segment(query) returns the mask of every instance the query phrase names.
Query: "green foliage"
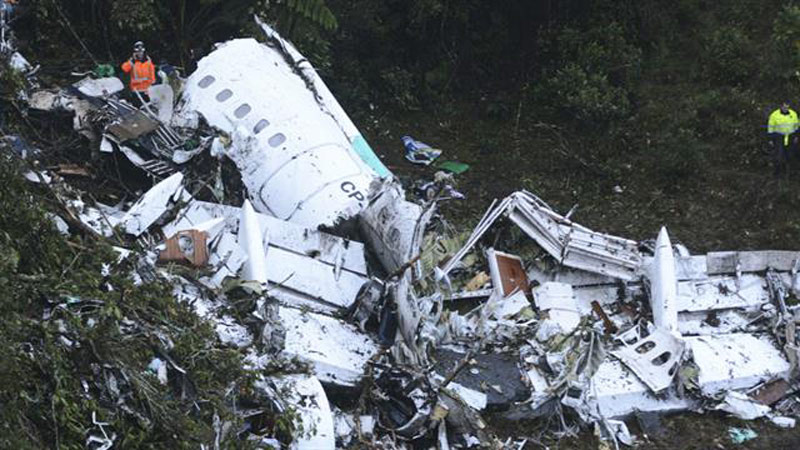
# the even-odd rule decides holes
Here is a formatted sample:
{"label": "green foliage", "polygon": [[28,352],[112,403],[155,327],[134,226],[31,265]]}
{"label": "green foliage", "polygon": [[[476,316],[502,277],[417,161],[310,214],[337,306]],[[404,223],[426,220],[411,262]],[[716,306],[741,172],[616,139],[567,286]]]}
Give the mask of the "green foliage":
{"label": "green foliage", "polygon": [[590,72],[576,63],[569,63],[564,67],[559,69],[546,80],[538,95],[552,102],[554,107],[563,114],[565,119],[573,119],[585,122],[589,125],[601,125],[624,118],[630,114],[630,101],[628,97],[628,91],[621,87],[617,87],[611,84],[607,74]]}
{"label": "green foliage", "polygon": [[[128,267],[115,265],[117,254],[106,243],[74,234],[67,238],[58,233],[51,221],[41,194],[27,186],[15,161],[4,157],[0,169],[0,314],[4,318],[0,323],[0,405],[0,448],[83,448],[88,434],[101,435],[100,429],[92,423],[92,417],[109,424],[106,430],[118,434],[118,448],[197,448],[214,440],[213,415],[237,424],[233,409],[235,393],[252,392],[253,375],[242,369],[242,356],[235,350],[219,346],[214,329],[172,296],[172,286],[159,282],[135,285],[128,275]],[[167,355],[186,372],[186,377],[171,369],[170,384],[163,386],[146,368],[152,358]],[[248,448],[246,443],[227,440],[227,448]],[[100,272],[106,262],[113,268],[107,277]]]}
{"label": "green foliage", "polygon": [[17,98],[19,92],[24,90],[26,86],[24,75],[19,71],[12,68],[3,62],[0,66],[0,96],[8,101],[12,101]]}
{"label": "green foliage", "polygon": [[679,128],[671,132],[664,134],[661,140],[657,140],[649,151],[651,155],[645,159],[653,162],[652,172],[656,176],[655,180],[664,186],[667,190],[674,192],[693,177],[699,176],[706,166],[706,147],[694,130],[686,128]]}
{"label": "green foliage", "polygon": [[800,5],[790,4],[785,4],[773,23],[773,32],[772,39],[778,49],[782,59],[787,60],[791,63],[791,72],[793,73],[800,64]]}
{"label": "green foliage", "polygon": [[750,52],[753,48],[749,38],[741,26],[733,25],[725,25],[714,29],[704,38],[704,56],[705,62],[703,68],[706,78],[713,83],[738,84],[749,80],[756,67],[756,60]]}
{"label": "green foliage", "polygon": [[131,40],[136,40],[135,35],[143,33],[153,33],[161,28],[160,17],[157,13],[156,4],[156,0],[117,0],[110,3],[110,14],[109,19],[116,26],[114,27],[129,36]]}
{"label": "green foliage", "polygon": [[311,22],[329,31],[335,30],[338,26],[338,22],[335,16],[328,6],[325,4],[325,0],[278,0],[278,4],[284,4],[286,9],[289,13],[297,16],[301,16],[307,19]]}
{"label": "green foliage", "polygon": [[613,22],[608,24],[595,26],[586,32],[567,27],[544,39],[542,52],[551,62],[543,71],[541,81],[534,90],[534,99],[550,107],[560,120],[578,120],[591,127],[602,128],[631,114],[631,96],[638,78],[642,53],[640,49],[628,41],[620,24]]}
{"label": "green foliage", "polygon": [[395,105],[405,109],[419,109],[419,99],[415,93],[418,85],[413,74],[401,67],[393,66],[382,71],[380,75],[388,90],[389,98]]}

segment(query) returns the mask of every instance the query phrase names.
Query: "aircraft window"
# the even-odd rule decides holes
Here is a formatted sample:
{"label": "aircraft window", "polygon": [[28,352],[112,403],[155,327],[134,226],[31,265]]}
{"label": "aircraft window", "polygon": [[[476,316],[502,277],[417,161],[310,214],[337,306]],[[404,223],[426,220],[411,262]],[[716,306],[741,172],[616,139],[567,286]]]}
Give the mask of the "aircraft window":
{"label": "aircraft window", "polygon": [[269,123],[266,119],[262,119],[254,126],[253,130],[254,134],[258,134],[269,125]]}
{"label": "aircraft window", "polygon": [[224,89],[218,93],[216,97],[217,101],[222,102],[223,102],[227,100],[231,97],[233,93],[230,89]]}
{"label": "aircraft window", "polygon": [[208,87],[215,82],[215,78],[210,75],[208,75],[201,79],[199,83],[198,82],[199,87],[204,89]]}
{"label": "aircraft window", "polygon": [[240,105],[234,112],[235,117],[241,119],[245,117],[251,110],[251,108],[247,103]]}
{"label": "aircraft window", "polygon": [[280,145],[285,142],[286,138],[284,134],[282,133],[277,133],[269,138],[268,142],[270,146],[274,147],[278,147]]}

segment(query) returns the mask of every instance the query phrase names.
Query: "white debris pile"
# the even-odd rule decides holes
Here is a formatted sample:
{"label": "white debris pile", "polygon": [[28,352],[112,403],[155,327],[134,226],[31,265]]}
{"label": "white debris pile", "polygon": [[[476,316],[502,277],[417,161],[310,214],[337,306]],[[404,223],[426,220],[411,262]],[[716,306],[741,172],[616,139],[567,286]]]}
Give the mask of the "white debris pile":
{"label": "white debris pile", "polygon": [[[158,182],[136,200],[114,206],[85,203],[75,191],[65,190],[65,207],[86,232],[114,239],[117,245],[139,250],[140,265],[174,285],[174,296],[213,324],[220,342],[242,350],[249,368],[259,374],[258,388],[270,402],[242,410],[250,439],[283,448],[288,445],[259,427],[265,410],[295,407],[302,425],[290,448],[331,449],[357,442],[389,448],[413,448],[420,442],[437,442],[440,449],[511,446],[495,439],[479,414],[492,412],[514,421],[573,410],[583,423],[596,424],[603,438],[632,445],[625,420],[634,413],[718,409],[748,420],[763,417],[791,427],[799,408],[794,396],[800,349],[796,329],[799,318],[800,252],[728,252],[693,255],[672,245],[666,229],[661,229],[652,252],[638,242],[593,231],[558,213],[533,194],[521,191],[492,204],[468,238],[456,246],[434,226],[437,199],[409,202],[401,185],[378,159],[306,59],[269,27],[262,24],[268,43],[239,38],[222,44],[199,63],[181,93],[161,92],[154,103],[137,108],[118,98],[119,79],[83,79],[69,90],[32,92],[30,108],[74,110],[76,129],[94,140],[100,152],[119,151]],[[233,193],[220,173],[202,173],[207,160],[233,162],[243,186]],[[523,240],[512,245],[491,237],[495,227],[518,227]],[[61,185],[66,181],[45,171],[33,181]],[[150,368],[162,381],[168,363],[154,358]]]}

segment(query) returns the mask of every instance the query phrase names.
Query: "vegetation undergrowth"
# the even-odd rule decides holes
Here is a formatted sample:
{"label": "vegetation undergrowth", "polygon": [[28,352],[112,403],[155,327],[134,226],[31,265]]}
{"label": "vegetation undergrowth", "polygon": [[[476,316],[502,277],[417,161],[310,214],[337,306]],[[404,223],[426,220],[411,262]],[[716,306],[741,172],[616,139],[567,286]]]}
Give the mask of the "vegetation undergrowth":
{"label": "vegetation undergrowth", "polygon": [[[253,396],[253,375],[242,368],[242,356],[235,350],[220,346],[212,327],[172,297],[172,287],[161,281],[134,283],[130,275],[134,261],[125,260],[118,264],[119,254],[103,241],[76,233],[66,236],[58,232],[52,219],[53,203],[20,176],[19,163],[4,154],[0,166],[0,316],[0,362],[0,448],[83,448],[89,436],[104,436],[99,423],[105,423],[108,435],[116,434],[115,448],[197,448],[202,443],[212,442],[215,436],[214,417],[237,425],[239,420],[233,413],[235,400]],[[162,386],[155,371],[147,368],[156,357],[169,365],[169,382]]]}

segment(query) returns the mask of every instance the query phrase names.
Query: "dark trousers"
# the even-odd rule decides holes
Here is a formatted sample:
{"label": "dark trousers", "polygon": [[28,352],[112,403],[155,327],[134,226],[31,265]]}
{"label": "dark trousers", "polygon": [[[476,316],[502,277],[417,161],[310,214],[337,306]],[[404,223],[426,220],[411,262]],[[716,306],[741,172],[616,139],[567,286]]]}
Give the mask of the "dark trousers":
{"label": "dark trousers", "polygon": [[790,161],[798,157],[797,151],[798,143],[798,133],[791,134],[788,138],[788,146],[784,135],[779,133],[769,133],[770,144],[772,148],[773,157],[773,161],[775,169],[775,175],[778,175],[788,170],[788,168]]}
{"label": "dark trousers", "polygon": [[[133,106],[137,108],[141,108],[143,104],[138,95],[130,89],[126,89],[125,93],[125,97]],[[145,102],[149,102],[149,97],[146,92],[139,92],[142,98]]]}

